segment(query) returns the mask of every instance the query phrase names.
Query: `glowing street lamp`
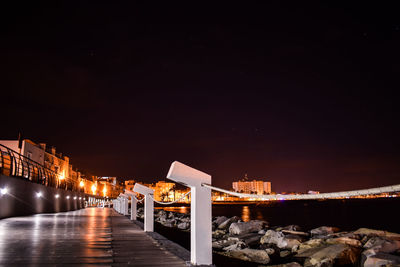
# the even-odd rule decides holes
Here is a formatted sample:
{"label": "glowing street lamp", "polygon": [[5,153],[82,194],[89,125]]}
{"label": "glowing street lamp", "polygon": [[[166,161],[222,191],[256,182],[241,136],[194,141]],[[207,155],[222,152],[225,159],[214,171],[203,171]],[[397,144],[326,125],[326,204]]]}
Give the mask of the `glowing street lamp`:
{"label": "glowing street lamp", "polygon": [[41,198],[42,196],[42,192],[37,192],[36,195],[37,198]]}
{"label": "glowing street lamp", "polygon": [[81,188],[83,188],[85,184],[81,179],[79,186],[80,185]]}
{"label": "glowing street lamp", "polygon": [[3,195],[7,194],[8,190],[8,188],[4,187],[6,188],[1,188],[0,190],[0,194]]}
{"label": "glowing street lamp", "polygon": [[96,188],[97,189],[95,185],[92,185],[91,189],[93,193],[94,196],[96,192]]}
{"label": "glowing street lamp", "polygon": [[106,196],[107,190],[106,186],[104,186],[103,192],[104,198]]}

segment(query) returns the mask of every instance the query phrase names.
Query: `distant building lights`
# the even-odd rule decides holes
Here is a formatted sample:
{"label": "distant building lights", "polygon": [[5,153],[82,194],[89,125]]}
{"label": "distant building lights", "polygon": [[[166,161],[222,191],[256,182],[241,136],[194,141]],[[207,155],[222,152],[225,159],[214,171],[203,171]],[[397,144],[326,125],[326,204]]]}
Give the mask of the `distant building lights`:
{"label": "distant building lights", "polygon": [[71,196],[67,196],[66,199],[69,199],[70,197]]}
{"label": "distant building lights", "polygon": [[79,199],[82,199],[82,197],[79,197]]}
{"label": "distant building lights", "polygon": [[76,196],[72,199],[76,200],[78,198]]}
{"label": "distant building lights", "polygon": [[79,185],[81,186],[79,187],[84,187],[85,183],[81,180]]}
{"label": "distant building lights", "polygon": [[57,194],[56,193],[55,198],[59,198],[60,196],[61,195]]}
{"label": "distant building lights", "polygon": [[41,198],[42,196],[42,192],[37,192],[36,195],[37,198]]}
{"label": "distant building lights", "polygon": [[0,191],[1,195],[4,195],[8,193],[8,188],[4,188],[0,189]]}

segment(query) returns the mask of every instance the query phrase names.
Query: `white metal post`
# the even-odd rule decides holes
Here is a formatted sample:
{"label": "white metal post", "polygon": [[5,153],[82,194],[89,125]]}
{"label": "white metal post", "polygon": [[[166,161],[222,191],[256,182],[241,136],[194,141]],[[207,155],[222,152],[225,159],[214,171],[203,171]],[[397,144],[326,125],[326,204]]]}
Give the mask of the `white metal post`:
{"label": "white metal post", "polygon": [[212,222],[211,189],[202,186],[203,183],[207,184],[211,184],[211,176],[207,174],[176,161],[172,163],[172,164],[168,173],[167,178],[190,187],[191,189],[191,263],[195,265],[212,265]]}
{"label": "white metal post", "polygon": [[137,200],[135,196],[136,195],[133,191],[127,190],[125,188],[125,194],[129,195],[131,199],[131,215],[130,219],[133,220],[137,220]]}
{"label": "white metal post", "polygon": [[154,230],[154,202],[150,195],[152,196],[154,192],[154,190],[140,184],[136,183],[133,189],[133,191],[144,195],[144,224],[144,231],[147,232],[153,232]]}

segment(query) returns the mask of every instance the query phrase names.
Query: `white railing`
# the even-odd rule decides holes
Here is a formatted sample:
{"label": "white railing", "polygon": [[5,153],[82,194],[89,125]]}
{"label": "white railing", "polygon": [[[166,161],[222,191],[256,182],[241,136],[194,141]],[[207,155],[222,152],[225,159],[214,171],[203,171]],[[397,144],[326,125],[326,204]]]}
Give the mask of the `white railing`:
{"label": "white railing", "polygon": [[[211,176],[207,174],[176,161],[171,164],[167,178],[183,185],[190,187],[190,191],[181,198],[185,198],[187,194],[191,193],[191,263],[194,265],[212,265],[212,230],[211,203],[211,190],[217,191],[242,198],[250,198],[262,200],[301,200],[342,198],[367,195],[374,195],[383,193],[396,192],[400,192],[400,185],[389,186],[367,189],[337,192],[316,194],[308,194],[288,195],[284,194],[268,195],[263,195],[249,194],[234,192],[213,186],[211,186]],[[136,219],[136,205],[138,201],[135,196],[135,192],[139,193],[144,195],[145,206],[144,227],[144,231],[153,231],[154,219],[154,200],[153,196],[154,190],[136,183],[133,192],[128,190],[114,201],[114,209],[118,212],[126,215],[128,199],[130,196],[132,200],[131,217]],[[162,204],[172,204],[178,201],[170,202],[156,202]]]}

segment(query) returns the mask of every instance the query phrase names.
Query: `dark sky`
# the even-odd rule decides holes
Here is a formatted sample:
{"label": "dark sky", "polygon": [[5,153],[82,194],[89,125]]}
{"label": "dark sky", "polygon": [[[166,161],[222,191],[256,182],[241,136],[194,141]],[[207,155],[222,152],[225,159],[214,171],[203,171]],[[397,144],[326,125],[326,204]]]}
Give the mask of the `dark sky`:
{"label": "dark sky", "polygon": [[20,130],[26,138],[56,146],[58,151],[70,156],[74,166],[104,176],[115,176],[150,181],[164,178],[172,161],[177,160],[211,174],[215,185],[230,189],[232,180],[242,178],[246,172],[250,178],[262,178],[272,182],[273,191],[303,191],[310,190],[331,191],[373,187],[400,183],[400,107],[397,92],[400,88],[400,20],[397,7],[384,3],[347,5],[312,3],[249,5],[217,4],[182,5],[138,4],[120,5],[100,4],[96,1],[21,5],[2,8],[0,45],[1,139],[15,139]]}

